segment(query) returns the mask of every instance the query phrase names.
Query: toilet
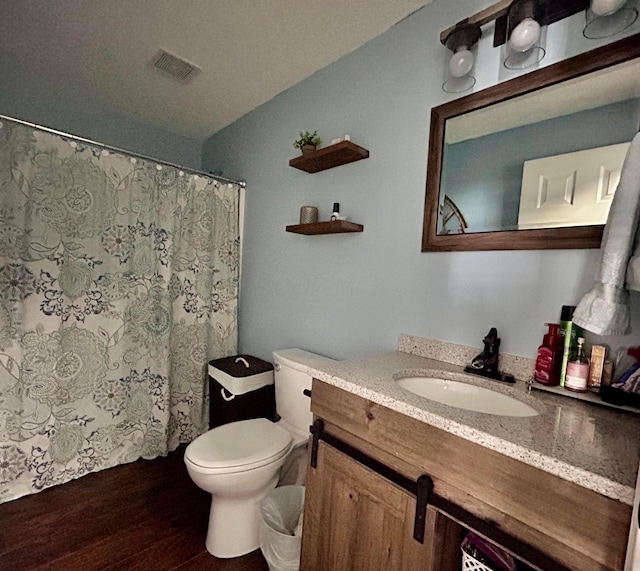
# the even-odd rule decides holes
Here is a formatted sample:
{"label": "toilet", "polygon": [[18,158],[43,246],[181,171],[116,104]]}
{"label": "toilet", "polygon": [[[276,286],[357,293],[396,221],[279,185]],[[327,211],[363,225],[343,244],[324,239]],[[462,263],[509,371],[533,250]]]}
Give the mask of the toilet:
{"label": "toilet", "polygon": [[307,443],[312,419],[309,397],[303,391],[311,389],[311,377],[306,373],[308,366],[333,360],[298,349],[287,349],[273,352],[276,406],[280,420],[274,423],[265,418],[235,421],[212,429],[197,438],[187,446],[184,458],[188,473],[196,485],[212,495],[206,545],[207,551],[218,558],[231,558],[246,554],[259,548],[260,502],[278,483],[281,469],[291,454]]}

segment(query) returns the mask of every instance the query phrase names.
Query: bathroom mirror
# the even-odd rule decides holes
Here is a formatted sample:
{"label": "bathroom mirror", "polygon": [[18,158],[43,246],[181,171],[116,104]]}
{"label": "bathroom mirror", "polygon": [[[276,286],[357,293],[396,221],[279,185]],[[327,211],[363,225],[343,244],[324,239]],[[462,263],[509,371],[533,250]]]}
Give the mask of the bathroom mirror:
{"label": "bathroom mirror", "polygon": [[594,248],[599,247],[606,218],[628,144],[638,130],[640,119],[640,39],[636,35],[562,61],[432,109],[423,231],[422,251]]}

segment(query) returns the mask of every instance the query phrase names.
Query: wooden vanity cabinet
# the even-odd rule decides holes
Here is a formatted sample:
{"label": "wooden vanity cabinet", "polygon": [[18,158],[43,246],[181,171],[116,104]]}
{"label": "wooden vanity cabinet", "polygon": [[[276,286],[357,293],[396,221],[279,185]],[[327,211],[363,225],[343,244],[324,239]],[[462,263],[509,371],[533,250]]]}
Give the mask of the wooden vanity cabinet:
{"label": "wooden vanity cabinet", "polygon": [[[312,410],[316,419],[322,419],[325,438],[317,442],[314,467],[308,469],[301,561],[301,571],[394,570],[419,571],[458,571],[460,567],[460,543],[466,529],[472,529],[499,544],[533,568],[545,571],[623,571],[631,507],[370,401],[314,379],[312,393]],[[417,497],[361,460],[368,458],[411,481],[427,475],[433,483],[427,506],[423,543],[413,539]]]}
{"label": "wooden vanity cabinet", "polygon": [[[404,490],[370,469],[323,442],[319,442],[317,456],[317,467],[308,471],[305,506],[303,547],[301,561],[301,570],[320,570],[387,571],[404,569],[436,571],[458,571],[459,553],[447,551],[442,545],[449,534],[455,534],[448,546],[461,542],[461,530],[432,507],[426,509],[426,527],[430,532],[421,544],[413,538],[416,499]],[[431,530],[436,528],[442,532],[437,536]]]}

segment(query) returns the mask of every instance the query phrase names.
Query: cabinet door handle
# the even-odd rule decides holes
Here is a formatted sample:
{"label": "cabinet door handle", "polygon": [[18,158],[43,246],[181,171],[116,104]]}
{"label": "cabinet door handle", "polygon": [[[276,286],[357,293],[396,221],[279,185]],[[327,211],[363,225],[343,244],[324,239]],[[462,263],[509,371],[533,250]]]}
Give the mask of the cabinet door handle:
{"label": "cabinet door handle", "polygon": [[414,531],[413,535],[414,539],[420,543],[424,543],[424,539],[426,522],[426,516],[427,506],[429,502],[429,498],[434,486],[432,479],[427,475],[422,475],[417,479],[416,486],[416,507],[414,523]]}
{"label": "cabinet door handle", "polygon": [[311,453],[310,464],[312,468],[316,468],[317,466],[318,445],[324,428],[324,422],[318,418],[310,428],[310,431],[313,437],[312,440],[312,446]]}

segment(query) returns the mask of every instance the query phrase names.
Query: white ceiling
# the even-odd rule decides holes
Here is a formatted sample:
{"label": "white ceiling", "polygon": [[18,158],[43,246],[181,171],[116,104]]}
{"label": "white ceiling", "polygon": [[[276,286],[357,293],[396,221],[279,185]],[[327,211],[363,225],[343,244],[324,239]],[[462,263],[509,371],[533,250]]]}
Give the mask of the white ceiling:
{"label": "white ceiling", "polygon": [[[0,63],[13,73],[34,76],[53,94],[78,102],[86,98],[149,124],[183,135],[199,139],[207,137],[291,86],[377,36],[431,0],[0,0]],[[200,67],[202,72],[188,84],[182,84],[153,69],[150,62],[160,47]]]}

